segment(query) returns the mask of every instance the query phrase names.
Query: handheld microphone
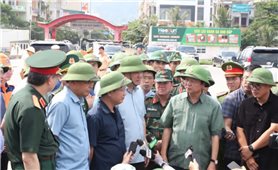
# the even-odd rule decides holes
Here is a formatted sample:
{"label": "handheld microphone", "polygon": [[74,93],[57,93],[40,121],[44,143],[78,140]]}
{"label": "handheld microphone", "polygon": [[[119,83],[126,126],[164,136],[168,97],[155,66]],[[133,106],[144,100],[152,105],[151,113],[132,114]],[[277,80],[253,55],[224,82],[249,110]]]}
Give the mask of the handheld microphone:
{"label": "handheld microphone", "polygon": [[137,142],[133,142],[135,141],[131,142],[128,150],[130,152],[131,150],[133,154],[136,152],[137,146],[138,145]]}
{"label": "handheld microphone", "polygon": [[156,159],[155,158],[155,156],[150,149],[144,150],[142,149],[138,152],[144,157],[146,157],[152,160]]}
{"label": "handheld microphone", "polygon": [[193,162],[193,158],[194,160],[195,158],[193,154],[193,148],[191,144],[190,148],[189,146],[187,150],[185,153],[185,158],[187,159],[191,159],[189,160]]}
{"label": "handheld microphone", "polygon": [[154,150],[158,141],[155,137],[154,135],[150,134],[149,133],[146,137],[146,139],[148,143],[149,148],[152,150]]}

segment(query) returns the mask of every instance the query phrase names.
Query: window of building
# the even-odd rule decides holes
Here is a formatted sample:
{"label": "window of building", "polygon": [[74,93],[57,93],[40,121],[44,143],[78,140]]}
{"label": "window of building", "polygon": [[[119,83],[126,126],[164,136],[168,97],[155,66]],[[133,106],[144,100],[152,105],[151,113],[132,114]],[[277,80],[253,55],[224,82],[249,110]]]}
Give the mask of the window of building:
{"label": "window of building", "polygon": [[197,12],[197,20],[199,21],[202,20],[200,21],[204,20],[204,8],[202,7],[198,7]]}
{"label": "window of building", "polygon": [[197,47],[196,51],[197,49],[197,53],[206,53],[206,47]]}
{"label": "window of building", "polygon": [[242,27],[246,27],[248,25],[247,20],[248,15],[246,14],[241,14],[241,25]]}
{"label": "window of building", "polygon": [[239,17],[234,17],[233,20],[233,26],[239,26]]}
{"label": "window of building", "polygon": [[198,5],[204,5],[204,0],[198,0]]}
{"label": "window of building", "polygon": [[212,8],[210,8],[210,21],[212,21],[212,16],[213,16],[212,12]]}

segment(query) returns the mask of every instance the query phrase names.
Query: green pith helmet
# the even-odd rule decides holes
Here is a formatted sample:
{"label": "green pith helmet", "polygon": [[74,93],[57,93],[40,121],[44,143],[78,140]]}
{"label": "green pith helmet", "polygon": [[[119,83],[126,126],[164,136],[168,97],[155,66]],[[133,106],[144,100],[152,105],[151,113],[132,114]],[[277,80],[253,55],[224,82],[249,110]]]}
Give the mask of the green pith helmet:
{"label": "green pith helmet", "polygon": [[194,58],[186,58],[180,61],[182,62],[177,66],[176,71],[181,71],[185,70],[190,66],[195,65],[199,65],[199,62]]}
{"label": "green pith helmet", "polygon": [[251,76],[246,80],[249,82],[264,84],[265,84],[269,85],[274,86],[276,85],[273,79],[273,77],[272,73],[268,70],[264,68],[258,68],[254,70],[253,69]]}
{"label": "green pith helmet", "polygon": [[207,85],[206,83],[206,87],[208,87],[212,86],[213,84],[214,86],[215,82],[212,77],[210,71],[206,69],[207,71],[207,73],[209,84],[208,86]]}
{"label": "green pith helmet", "polygon": [[161,61],[168,64],[169,62],[167,58],[167,57],[163,51],[157,51],[153,52],[149,58],[149,61]]}
{"label": "green pith helmet", "polygon": [[173,79],[173,76],[171,70],[165,69],[161,71],[158,71],[155,76],[155,82],[166,82],[171,81],[172,83]]}
{"label": "green pith helmet", "polygon": [[87,62],[97,62],[98,66],[98,69],[102,64],[102,63],[99,59],[98,57],[91,53],[89,54],[87,54],[83,56],[84,60]]}
{"label": "green pith helmet", "polygon": [[169,60],[171,61],[169,62],[181,61],[181,54],[178,52],[173,52],[175,53],[171,53],[173,54],[171,55]]}
{"label": "green pith helmet", "polygon": [[153,68],[152,66],[146,65],[147,69],[143,72],[149,72],[153,74],[155,78],[156,72]]}
{"label": "green pith helmet", "polygon": [[127,56],[127,54],[120,52],[117,53],[116,52],[113,56],[109,65],[109,67],[111,70],[115,70],[113,68],[118,65],[120,65],[120,61],[126,56]]}
{"label": "green pith helmet", "polygon": [[185,72],[186,73],[179,75],[183,77],[188,77],[192,78],[197,79],[204,82],[209,86],[210,86],[209,78],[209,74],[211,74],[207,72],[210,72],[203,67],[204,66],[198,65],[193,65],[189,67],[188,67]]}
{"label": "green pith helmet", "polygon": [[68,71],[62,79],[64,81],[97,81],[99,80],[93,68],[90,64],[83,62],[73,63],[69,68]]}
{"label": "green pith helmet", "polygon": [[66,58],[66,54],[62,51],[58,50],[43,50],[45,51],[40,51],[33,54],[32,57],[28,57],[26,60],[26,63],[29,67],[30,65],[30,72],[34,72],[42,74],[57,74],[57,72],[59,69],[60,64],[64,62]]}
{"label": "green pith helmet", "polygon": [[118,71],[123,73],[134,72],[142,72],[148,69],[147,68],[144,64],[143,64],[141,59],[137,56],[127,56],[121,60],[121,63],[119,68]]}
{"label": "green pith helmet", "polygon": [[117,89],[127,85],[131,83],[131,79],[130,81],[127,77],[126,79],[123,74],[117,71],[113,71],[103,76],[100,81],[100,87],[99,96],[103,96],[102,95]]}
{"label": "green pith helmet", "polygon": [[84,62],[84,59],[82,53],[80,51],[72,50],[68,52],[67,55],[69,54],[73,54],[78,56],[79,60],[83,60]]}
{"label": "green pith helmet", "polygon": [[70,66],[71,65],[77,62],[79,62],[79,57],[75,54],[68,54],[67,52],[66,59],[60,66],[61,72],[62,72],[66,73],[68,69]]}
{"label": "green pith helmet", "polygon": [[140,57],[142,61],[148,61],[149,59],[148,55],[144,53],[143,53],[140,55],[138,56]]}

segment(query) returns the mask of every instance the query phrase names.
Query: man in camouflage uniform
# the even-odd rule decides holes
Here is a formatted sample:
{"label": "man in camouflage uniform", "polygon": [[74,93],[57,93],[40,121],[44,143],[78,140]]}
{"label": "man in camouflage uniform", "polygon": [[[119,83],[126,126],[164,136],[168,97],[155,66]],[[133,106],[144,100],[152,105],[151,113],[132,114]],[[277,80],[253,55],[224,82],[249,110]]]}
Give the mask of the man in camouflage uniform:
{"label": "man in camouflage uniform", "polygon": [[161,140],[162,136],[163,129],[160,125],[160,118],[169,101],[171,97],[171,93],[173,86],[173,77],[170,70],[165,70],[157,72],[156,76],[155,77],[155,85],[156,91],[155,96],[150,97],[145,100],[146,112],[146,117],[145,115],[147,133],[151,133],[152,134],[159,140]]}
{"label": "man in camouflage uniform", "polygon": [[164,52],[162,51],[156,51],[152,53],[149,59],[149,65],[151,65],[154,69],[156,71],[164,70],[165,69],[165,65],[168,64],[169,64],[169,62]]}
{"label": "man in camouflage uniform", "polygon": [[[181,60],[181,56],[179,52],[174,52],[176,53],[172,53],[172,54],[169,58],[169,66],[172,72],[172,75],[174,75],[176,70],[176,68],[179,64],[180,66]],[[178,84],[181,82],[177,79],[179,78],[174,78],[173,80],[174,84]]]}

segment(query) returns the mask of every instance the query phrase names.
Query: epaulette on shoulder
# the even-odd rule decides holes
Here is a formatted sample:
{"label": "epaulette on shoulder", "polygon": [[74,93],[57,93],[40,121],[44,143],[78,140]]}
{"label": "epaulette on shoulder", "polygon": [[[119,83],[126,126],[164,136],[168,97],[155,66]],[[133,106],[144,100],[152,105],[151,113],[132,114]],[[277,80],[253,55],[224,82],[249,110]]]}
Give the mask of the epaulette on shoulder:
{"label": "epaulette on shoulder", "polygon": [[217,98],[224,96],[228,94],[228,91],[222,91],[224,92],[220,92],[216,94]]}
{"label": "epaulette on shoulder", "polygon": [[41,106],[40,106],[38,97],[36,95],[32,95],[32,98],[34,106],[40,109],[41,109]]}

